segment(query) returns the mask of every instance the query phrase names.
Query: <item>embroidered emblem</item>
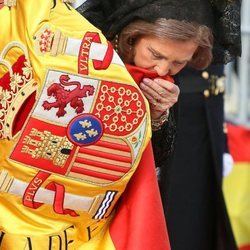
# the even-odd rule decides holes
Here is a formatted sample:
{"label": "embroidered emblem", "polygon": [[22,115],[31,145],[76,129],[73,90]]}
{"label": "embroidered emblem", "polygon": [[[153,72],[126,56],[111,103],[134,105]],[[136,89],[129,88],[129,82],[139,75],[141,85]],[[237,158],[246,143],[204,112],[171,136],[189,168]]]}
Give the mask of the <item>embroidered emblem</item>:
{"label": "embroidered emblem", "polygon": [[100,138],[102,136],[103,130],[103,126],[101,121],[96,117],[91,114],[83,114],[85,115],[80,115],[74,118],[70,123],[68,127],[68,136],[71,142],[75,144],[80,146],[84,146],[96,143]]}
{"label": "embroidered emblem", "polygon": [[[23,44],[16,42],[12,42],[7,45],[3,50],[0,55],[0,65],[3,65],[2,69],[5,69],[5,73],[0,79],[0,139],[6,138],[11,140],[22,128],[24,123],[32,108],[36,98],[37,83],[33,80],[32,68],[30,64],[27,51]],[[22,51],[22,55],[17,58],[13,65],[8,61],[8,54],[10,50],[16,50],[15,54],[16,53]]]}
{"label": "embroidered emblem", "polygon": [[112,134],[123,136],[129,134],[133,131],[140,125],[142,121],[145,116],[145,106],[144,101],[142,97],[136,88],[132,86],[126,85],[126,87],[109,82],[102,81],[101,87],[93,113],[102,120],[106,132]]}
{"label": "embroidered emblem", "polygon": [[44,159],[50,161],[52,161],[53,165],[61,167],[65,165],[70,153],[73,146],[68,140],[67,138],[59,136],[53,135],[50,131],[46,130],[42,132],[37,130],[38,129],[33,128],[28,135],[23,138],[23,145],[21,153],[28,154],[34,159]]}
{"label": "embroidered emblem", "polygon": [[34,37],[35,43],[35,48],[39,55],[42,55],[47,52],[50,52],[52,44],[52,41],[54,36],[54,32],[47,26],[43,26],[35,35]]}
{"label": "embroidered emblem", "polygon": [[74,146],[68,139],[65,134],[66,134],[65,128],[44,122],[31,117],[28,123],[23,132],[19,141],[11,155],[11,159],[13,159],[26,164],[29,166],[33,166],[39,169],[43,169],[53,173],[64,175],[66,174],[70,160],[72,160],[72,151]]}
{"label": "embroidered emblem", "polygon": [[[48,88],[47,93],[48,96],[53,96],[56,100],[53,102],[44,101],[43,106],[45,110],[49,110],[52,108],[58,108],[58,110],[56,114],[58,117],[64,116],[66,114],[65,107],[69,104],[74,109],[77,114],[82,113],[84,110],[84,104],[82,100],[83,97],[86,97],[94,94],[94,87],[91,85],[84,85],[82,88],[80,82],[74,81],[69,82],[69,78],[70,79],[68,75],[61,75],[59,78],[60,83],[54,83]],[[75,86],[75,88],[71,90],[67,90],[65,87],[67,86]]]}
{"label": "embroidered emblem", "polygon": [[[124,86],[114,83],[76,76],[54,71],[49,71],[40,98],[26,127],[11,156],[11,159],[36,168],[40,170],[43,169],[49,172],[67,176],[80,181],[84,181],[94,183],[98,185],[108,184],[120,180],[124,175],[130,171],[134,161],[141,149],[146,123],[144,110],[145,106],[143,98],[135,87],[128,85]],[[71,99],[71,92],[73,97],[76,89],[82,89],[90,84],[91,89],[95,89],[94,94],[86,97],[86,111],[76,116],[72,110],[72,106],[64,104],[67,111],[63,116],[59,117],[58,113],[60,104],[57,99],[61,89],[65,97]],[[71,89],[64,89],[56,79],[61,79],[62,83],[62,78],[73,79],[74,84],[67,80],[68,84]],[[58,108],[51,108],[51,110],[45,110],[43,106],[47,102]],[[131,139],[134,135],[139,139],[136,144],[136,147],[132,145]],[[51,94],[52,101],[49,100],[48,93]],[[38,147],[38,145],[47,145],[44,147]],[[55,113],[58,118],[55,119]]]}
{"label": "embroidered emblem", "polygon": [[[10,161],[20,163],[24,166],[37,170],[37,174],[27,183],[22,193],[24,205],[34,209],[38,208],[43,204],[51,204],[56,213],[77,216],[79,207],[71,204],[65,202],[71,194],[67,193],[66,186],[60,182],[50,181],[50,175],[62,179],[70,179],[76,182],[87,183],[99,186],[114,185],[132,170],[133,164],[141,149],[146,124],[144,99],[136,88],[130,85],[123,86],[114,82],[103,81],[57,71],[49,70],[38,101],[17,142],[9,158]],[[119,195],[116,190],[109,189],[106,194],[102,194],[102,198],[86,203],[91,197],[86,198],[85,206],[90,209],[79,209],[90,214],[96,220],[100,220],[108,214]],[[132,144],[133,136],[140,137],[135,148]],[[53,198],[48,201],[46,197],[48,191]],[[117,125],[118,129],[113,129],[113,124]],[[128,122],[129,127],[125,129]]]}
{"label": "embroidered emblem", "polygon": [[[92,113],[93,106],[98,92],[99,86],[100,81],[95,79],[87,78],[78,75],[70,74],[66,74],[66,72],[56,71],[52,70],[48,70],[42,90],[39,98],[33,112],[34,116],[38,117],[42,120],[47,121],[50,123],[61,125],[67,127],[70,121],[76,117],[77,113],[76,111],[80,111],[77,106],[74,109],[71,105],[71,102],[66,104],[64,101],[70,101],[70,98],[82,108],[84,109],[82,113]],[[82,98],[77,95],[81,94],[81,89],[87,89],[83,86],[91,86],[90,89],[93,90],[93,94],[89,95],[87,90],[86,92],[87,96]],[[66,75],[70,78],[68,86],[60,84],[60,78],[62,75],[66,76]],[[59,117],[58,115],[59,107],[62,107],[65,106],[62,110],[63,110],[64,115]],[[52,107],[47,111],[44,107],[44,103],[49,103],[47,104]],[[54,90],[56,94],[52,94]],[[80,100],[76,101],[77,97]],[[49,92],[52,95],[48,95]],[[74,94],[76,98],[73,98]],[[71,82],[74,83],[76,84],[71,84]],[[65,97],[67,99],[62,99]],[[55,105],[55,107],[51,106]]]}

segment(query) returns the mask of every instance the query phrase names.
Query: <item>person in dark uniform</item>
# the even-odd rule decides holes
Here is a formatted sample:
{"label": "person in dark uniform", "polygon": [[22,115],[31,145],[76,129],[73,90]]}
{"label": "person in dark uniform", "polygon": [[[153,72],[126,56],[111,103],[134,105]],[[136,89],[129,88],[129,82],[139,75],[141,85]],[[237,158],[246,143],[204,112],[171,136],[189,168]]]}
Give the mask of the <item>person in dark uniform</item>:
{"label": "person in dark uniform", "polygon": [[[204,250],[237,249],[227,212],[222,191],[222,179],[223,153],[225,148],[224,117],[224,107],[223,103],[224,83],[225,78],[223,70],[224,65],[212,65],[203,71],[199,71],[189,68],[184,69],[179,75],[179,80],[180,94],[178,103],[179,113],[177,127],[177,138],[172,159],[162,169],[160,184],[161,194],[166,215],[170,241],[173,250],[187,250],[200,249]],[[165,179],[166,175],[169,179],[168,183]]]}
{"label": "person in dark uniform", "polygon": [[[135,1],[118,1],[106,0],[102,1],[104,8],[100,9],[99,0],[90,0],[78,8],[79,12],[92,22],[101,28],[105,34],[110,30],[115,34],[136,18],[151,20],[164,13],[164,17],[181,20],[196,20],[203,17],[203,22],[209,23],[213,31],[215,40],[214,47],[214,64],[204,71],[199,71],[191,69],[185,69],[175,79],[179,84],[181,91],[178,103],[173,109],[174,116],[177,123],[177,138],[173,155],[169,156],[173,148],[169,143],[173,138],[168,139],[168,147],[166,147],[167,136],[174,137],[175,126],[168,126],[168,131],[173,130],[169,134],[158,131],[153,132],[152,140],[153,144],[156,164],[160,170],[159,181],[160,189],[167,222],[172,250],[236,250],[237,248],[228,216],[221,187],[222,181],[223,127],[223,86],[221,86],[223,74],[223,65],[235,59],[241,53],[240,32],[240,0],[222,1],[202,0],[198,1],[190,0],[179,1],[173,0],[151,1],[147,0]],[[210,10],[206,9],[198,13],[194,8],[207,3],[212,5],[212,16],[207,16]],[[187,8],[180,8],[180,2],[185,6]],[[107,11],[109,15],[102,15]]]}

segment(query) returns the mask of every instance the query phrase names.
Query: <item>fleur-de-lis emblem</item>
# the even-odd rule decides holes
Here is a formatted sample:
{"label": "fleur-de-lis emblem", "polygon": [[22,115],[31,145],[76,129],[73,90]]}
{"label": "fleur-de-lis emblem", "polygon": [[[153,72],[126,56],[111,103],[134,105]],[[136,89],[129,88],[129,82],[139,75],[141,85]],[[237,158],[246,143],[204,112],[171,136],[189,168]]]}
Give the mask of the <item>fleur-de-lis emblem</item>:
{"label": "fleur-de-lis emblem", "polygon": [[97,142],[101,137],[103,132],[103,125],[101,121],[96,116],[89,114],[81,114],[73,119],[70,123],[68,127],[68,136],[71,141],[72,142],[80,146],[93,144]]}
{"label": "fleur-de-lis emblem", "polygon": [[23,74],[27,79],[32,73],[32,68],[30,64],[30,62],[26,61],[24,63],[25,67],[22,68]]}
{"label": "fleur-de-lis emblem", "polygon": [[11,76],[10,86],[12,91],[16,91],[19,86],[20,86],[19,84],[23,82],[22,79],[21,75],[18,74],[20,73],[14,73],[12,77]]}
{"label": "fleur-de-lis emblem", "polygon": [[7,105],[8,103],[8,101],[11,97],[11,95],[9,91],[7,90],[3,90],[1,87],[0,92],[0,103],[1,103],[3,108],[6,109],[8,105]]}

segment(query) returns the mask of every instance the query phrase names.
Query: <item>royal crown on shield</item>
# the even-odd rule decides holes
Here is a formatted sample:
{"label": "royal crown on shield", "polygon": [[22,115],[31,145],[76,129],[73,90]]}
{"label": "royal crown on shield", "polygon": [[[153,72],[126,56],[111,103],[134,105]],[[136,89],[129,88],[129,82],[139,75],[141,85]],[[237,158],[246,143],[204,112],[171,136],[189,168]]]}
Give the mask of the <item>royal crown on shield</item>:
{"label": "royal crown on shield", "polygon": [[34,36],[37,51],[41,54],[43,54],[50,51],[51,49],[52,41],[54,36],[54,32],[52,32],[52,31],[49,27],[45,26],[43,28],[36,33],[35,38]]}
{"label": "royal crown on shield", "polygon": [[[0,139],[5,139],[3,138],[11,139],[20,131],[35,101],[35,97],[37,88],[37,84],[33,78],[33,74],[29,59],[27,50],[25,46],[19,42],[14,41],[8,44],[2,51],[0,55]],[[19,55],[14,58],[7,55],[9,54],[13,55]]]}

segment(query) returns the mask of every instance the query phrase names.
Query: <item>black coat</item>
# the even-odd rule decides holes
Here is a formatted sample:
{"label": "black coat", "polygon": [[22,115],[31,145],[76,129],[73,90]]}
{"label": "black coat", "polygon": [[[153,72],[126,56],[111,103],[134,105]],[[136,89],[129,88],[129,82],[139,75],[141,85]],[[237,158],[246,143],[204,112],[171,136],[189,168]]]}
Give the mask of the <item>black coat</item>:
{"label": "black coat", "polygon": [[235,250],[237,249],[226,208],[222,190],[222,157],[225,146],[224,141],[223,124],[224,120],[223,103],[223,93],[218,93],[218,88],[211,89],[211,78],[215,84],[219,82],[215,80],[223,74],[223,68],[220,66],[213,66],[206,70],[206,73],[192,70],[184,70],[179,76],[179,80],[181,92],[178,104],[177,137],[175,148],[172,158],[162,166],[161,178],[159,182],[160,186],[164,209],[166,216],[171,246],[173,250]]}

